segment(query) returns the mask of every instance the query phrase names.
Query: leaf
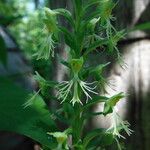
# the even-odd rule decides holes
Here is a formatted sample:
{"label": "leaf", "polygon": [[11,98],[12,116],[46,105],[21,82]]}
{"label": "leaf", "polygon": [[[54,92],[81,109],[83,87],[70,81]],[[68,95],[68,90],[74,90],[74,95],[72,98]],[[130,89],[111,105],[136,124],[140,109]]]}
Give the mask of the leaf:
{"label": "leaf", "polygon": [[[97,137],[93,139],[95,140],[92,140],[88,147],[89,148],[90,146],[90,148],[95,146],[99,147],[98,146],[102,148],[106,148],[106,147],[111,145],[113,143],[114,139],[114,137],[112,133],[108,133],[107,130],[100,135],[102,136],[97,136]],[[94,150],[97,148],[93,149]]]}
{"label": "leaf", "polygon": [[111,97],[107,102],[107,104],[108,104],[112,107],[116,105],[117,102],[121,99],[125,97],[124,93],[122,92],[120,92],[120,93]]}
{"label": "leaf", "polygon": [[59,13],[59,15],[65,16],[64,17],[68,20],[69,24],[70,22],[73,28],[74,24],[75,26],[74,21],[72,17],[72,15],[68,10],[61,8],[53,10]]}
{"label": "leaf", "polygon": [[104,117],[105,116],[108,114],[112,113],[113,111],[112,107],[106,103],[105,102],[103,113]]}
{"label": "leaf", "polygon": [[85,18],[85,20],[88,24],[89,23],[91,19],[100,17],[100,12],[98,8],[97,11],[96,9],[93,13],[89,13],[91,14]]}
{"label": "leaf", "polygon": [[33,139],[34,140],[49,148],[52,148],[54,144],[53,143],[48,137],[47,132],[54,131],[55,127],[55,126],[54,122],[50,119],[50,114],[48,110],[46,109],[46,105],[40,96],[38,98],[34,100],[33,105],[30,106],[25,109],[24,110],[23,105],[26,101],[26,99],[29,93],[20,87],[16,86],[13,82],[3,77],[0,77],[0,130],[5,131],[9,131],[18,133],[26,136]]}
{"label": "leaf", "polygon": [[93,140],[96,136],[100,136],[106,131],[103,129],[95,129],[93,130],[87,134],[83,140],[83,144],[84,148],[86,148],[91,140]]}
{"label": "leaf", "polygon": [[11,24],[18,20],[19,18],[20,20],[23,16],[20,15],[16,16],[5,16],[1,15],[0,18],[0,24],[6,27]]}
{"label": "leaf", "polygon": [[91,74],[96,77],[99,78],[101,78],[101,75],[105,67],[107,67],[110,63],[109,61],[108,63],[97,65],[99,66],[94,67],[90,70],[89,74]]}
{"label": "leaf", "polygon": [[56,111],[52,111],[52,114],[55,118],[56,116],[56,120],[57,119],[61,122],[65,124],[69,124],[69,121],[63,116],[61,111],[57,110],[59,111],[54,110]]}
{"label": "leaf", "polygon": [[100,3],[100,0],[93,0],[88,3],[83,7],[83,11],[85,12],[91,7],[95,5]]}
{"label": "leaf", "polygon": [[0,35],[0,58],[1,64],[2,62],[5,66],[7,62],[7,51],[5,43],[2,37]]}
{"label": "leaf", "polygon": [[113,134],[109,133],[105,133],[102,137],[100,141],[100,145],[104,147],[104,146],[108,146],[112,144],[114,139],[113,138]]}
{"label": "leaf", "polygon": [[105,103],[104,107],[103,114],[106,115],[113,112],[113,108],[117,103],[120,99],[124,98],[125,96],[123,92],[120,93],[115,95],[109,98]]}
{"label": "leaf", "polygon": [[103,115],[103,112],[87,112],[89,113],[85,113],[84,118],[87,119],[92,118],[90,117],[96,116]]}
{"label": "leaf", "polygon": [[103,102],[105,102],[109,99],[107,97],[103,96],[97,96],[93,97],[93,99],[91,100],[86,104],[85,105],[84,107],[83,105],[83,111],[92,106],[98,103]]}
{"label": "leaf", "polygon": [[146,30],[150,29],[150,22],[146,22],[141,24],[140,24],[128,30],[128,32],[131,32],[137,30]]}
{"label": "leaf", "polygon": [[65,41],[66,43],[71,49],[76,50],[76,45],[74,37],[65,27],[59,27],[60,31],[64,34]]}
{"label": "leaf", "polygon": [[79,17],[79,15],[82,10],[82,1],[80,0],[73,0],[75,8],[75,11],[76,17]]}
{"label": "leaf", "polygon": [[101,45],[106,45],[108,41],[107,39],[100,39],[102,40],[98,40],[92,43],[89,47],[85,52],[84,55],[86,55],[94,50],[98,47],[103,46]]}

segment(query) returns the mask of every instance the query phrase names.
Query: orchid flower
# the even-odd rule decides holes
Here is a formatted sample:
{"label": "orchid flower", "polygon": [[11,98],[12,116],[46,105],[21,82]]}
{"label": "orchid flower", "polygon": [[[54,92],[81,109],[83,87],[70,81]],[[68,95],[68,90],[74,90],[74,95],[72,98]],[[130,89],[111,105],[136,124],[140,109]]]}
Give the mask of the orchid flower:
{"label": "orchid flower", "polygon": [[116,112],[115,107],[112,114],[112,124],[110,128],[109,127],[108,131],[112,131],[113,135],[119,137],[120,139],[120,137],[124,139],[126,138],[124,136],[120,134],[120,129],[123,129],[127,134],[129,137],[133,132],[134,131],[129,128],[130,124],[128,121],[123,121],[119,114]]}
{"label": "orchid flower", "polygon": [[74,105],[76,103],[80,103],[81,105],[83,104],[79,97],[79,93],[78,90],[80,87],[82,91],[85,95],[86,97],[86,101],[87,103],[89,98],[92,99],[92,98],[89,93],[98,94],[98,93],[93,90],[96,89],[96,86],[92,86],[97,82],[94,82],[90,83],[82,81],[79,77],[78,73],[80,70],[82,66],[82,58],[79,59],[73,59],[71,63],[72,68],[74,73],[73,79],[69,81],[63,81],[57,86],[58,90],[58,94],[57,95],[58,99],[62,99],[62,102],[61,103],[65,101],[67,98],[72,88],[73,88],[73,96],[70,102]]}
{"label": "orchid flower", "polygon": [[45,18],[43,20],[44,24],[44,28],[42,32],[41,33],[41,37],[39,38],[44,37],[40,43],[40,47],[37,53],[36,53],[32,56],[36,56],[37,58],[37,60],[42,59],[47,59],[45,60],[49,59],[50,56],[54,57],[54,47],[55,49],[54,44],[55,44],[54,40],[54,36],[56,40],[58,36],[58,35],[57,18],[56,20],[57,12],[52,10],[48,8],[43,9],[45,10]]}
{"label": "orchid flower", "polygon": [[45,60],[49,59],[50,55],[53,57],[54,57],[54,47],[55,49],[54,45],[55,43],[53,39],[52,38],[52,34],[47,34],[45,38],[42,40],[40,45],[41,45],[38,52],[33,55],[33,56],[37,57],[37,60],[42,59],[47,59]]}
{"label": "orchid flower", "polygon": [[70,102],[74,105],[76,102],[81,104],[81,105],[83,104],[79,97],[78,90],[78,88],[79,86],[85,95],[86,97],[86,101],[87,103],[89,98],[92,99],[92,98],[89,93],[99,94],[93,90],[97,87],[96,86],[92,87],[90,86],[92,85],[96,83],[97,82],[88,83],[83,81],[78,78],[80,77],[75,77],[77,78],[74,78],[70,81],[64,81],[62,82],[57,86],[59,90],[58,91],[57,95],[58,99],[62,99],[62,103],[61,101],[62,104],[67,98],[72,88],[73,88],[73,97]]}

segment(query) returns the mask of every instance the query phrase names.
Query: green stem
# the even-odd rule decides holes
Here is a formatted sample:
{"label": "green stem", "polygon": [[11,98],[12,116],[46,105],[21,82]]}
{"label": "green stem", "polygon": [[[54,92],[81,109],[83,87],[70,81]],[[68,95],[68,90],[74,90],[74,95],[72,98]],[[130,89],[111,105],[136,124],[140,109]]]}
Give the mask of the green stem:
{"label": "green stem", "polygon": [[[81,107],[83,107],[79,104],[77,104],[74,106],[75,114],[74,119],[72,123],[72,127],[73,133],[72,132],[73,142],[72,140],[73,144],[74,145],[78,145],[79,141],[80,143],[83,128],[83,124],[82,111]],[[74,149],[78,150],[80,149],[76,148]]]}
{"label": "green stem", "polygon": [[80,32],[81,21],[82,15],[81,17],[82,13],[82,0],[74,0],[75,12],[75,32],[74,30],[75,34],[75,38],[76,42],[75,40],[76,45],[76,49],[77,47],[76,52],[76,57],[79,58],[81,54],[82,42],[82,40],[78,40],[80,35],[81,30]]}

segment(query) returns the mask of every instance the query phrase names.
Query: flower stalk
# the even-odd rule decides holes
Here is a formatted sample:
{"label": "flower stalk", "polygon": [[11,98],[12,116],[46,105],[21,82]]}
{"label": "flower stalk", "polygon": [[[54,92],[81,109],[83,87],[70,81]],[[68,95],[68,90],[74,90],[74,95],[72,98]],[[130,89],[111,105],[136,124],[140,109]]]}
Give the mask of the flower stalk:
{"label": "flower stalk", "polygon": [[[81,150],[98,149],[100,145],[100,147],[105,148],[105,146],[111,145],[113,140],[108,139],[111,138],[115,138],[119,146],[117,138],[126,138],[119,132],[122,130],[126,132],[130,136],[133,131],[129,128],[130,124],[126,121],[123,121],[120,116],[115,109],[116,104],[120,99],[124,97],[124,94],[122,93],[117,94],[109,98],[104,96],[99,96],[99,90],[97,86],[99,82],[100,87],[106,83],[107,83],[103,75],[103,69],[110,63],[102,64],[98,64],[98,66],[91,66],[88,68],[86,68],[88,58],[88,54],[92,53],[93,51],[98,49],[107,47],[108,51],[106,52],[111,53],[116,51],[118,55],[117,43],[124,34],[123,32],[119,32],[112,26],[111,22],[113,19],[111,12],[115,5],[112,0],[92,1],[84,2],[80,0],[73,0],[75,6],[74,15],[66,9],[60,9],[52,10],[45,7],[45,17],[43,20],[45,27],[46,35],[42,42],[43,44],[42,48],[35,55],[39,59],[48,59],[52,56],[54,56],[54,45],[61,42],[59,36],[64,37],[65,44],[69,47],[68,54],[68,60],[65,60],[61,61],[62,64],[69,68],[70,74],[69,79],[65,81],[58,82],[54,85],[49,86],[57,90],[57,95],[51,96],[51,98],[55,100],[59,100],[61,109],[54,111],[55,121],[59,124],[61,123],[56,121],[62,121],[65,127],[72,128],[70,133],[72,137],[72,144],[70,147],[67,143],[68,135],[64,132],[51,132],[47,134],[57,139],[57,144],[56,150],[67,149],[77,150]],[[105,115],[112,113],[112,123],[109,129],[99,129],[95,131],[89,131],[86,136],[82,135],[87,119],[94,115]],[[59,15],[63,16],[67,21],[73,25],[71,30],[69,30],[64,26],[58,25],[57,16]],[[104,108],[103,112],[91,113],[91,107],[102,102],[104,103]],[[40,84],[39,84],[41,92],[47,85],[45,79],[37,74],[36,78]],[[95,139],[100,138],[105,142],[94,145]],[[91,8],[99,9],[97,11],[91,12]],[[88,78],[92,80],[92,82],[88,82]]]}

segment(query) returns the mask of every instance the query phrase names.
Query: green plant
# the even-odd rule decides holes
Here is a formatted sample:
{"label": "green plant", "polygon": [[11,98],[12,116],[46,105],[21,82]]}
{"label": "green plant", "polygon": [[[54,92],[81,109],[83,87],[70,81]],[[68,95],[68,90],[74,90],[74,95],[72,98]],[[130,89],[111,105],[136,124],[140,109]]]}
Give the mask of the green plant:
{"label": "green plant", "polygon": [[[12,117],[15,121],[11,128],[9,125],[12,121],[7,120],[3,115],[0,117],[4,122],[0,122],[2,130],[11,130],[28,136],[40,142],[42,149],[63,150],[69,149],[82,150],[88,150],[105,149],[112,144],[115,143],[119,150],[121,146],[118,139],[121,137],[125,137],[120,133],[123,129],[129,136],[133,131],[129,128],[130,124],[126,121],[123,121],[116,110],[116,105],[118,101],[125,97],[125,96],[122,92],[111,97],[101,96],[99,94],[99,89],[106,81],[102,73],[109,64],[109,62],[95,66],[87,67],[88,57],[92,52],[99,49],[99,47],[104,48],[107,53],[113,56],[121,63],[121,56],[117,47],[117,43],[125,34],[125,30],[118,31],[113,27],[112,22],[114,18],[112,15],[112,10],[116,4],[111,0],[73,0],[74,11],[72,13],[67,10],[62,8],[53,10],[45,7],[45,16],[43,20],[44,28],[41,33],[42,40],[41,44],[41,48],[38,49],[34,56],[38,59],[45,59],[48,61],[51,57],[55,57],[56,55],[54,47],[58,44],[62,43],[62,38],[64,38],[67,49],[68,58],[65,60],[60,56],[58,61],[68,68],[68,80],[60,82],[54,81],[46,81],[40,74],[36,72],[35,79],[39,84],[39,90],[30,97],[26,102],[18,100],[21,97],[26,100],[25,95],[29,94],[21,91],[16,94],[22,94],[23,96],[19,96],[17,95],[17,106]],[[107,129],[97,128],[85,132],[85,123],[92,117],[98,115],[107,115],[112,114],[113,119],[111,127]],[[46,105],[42,99],[49,90],[50,89],[58,90],[56,95],[49,95],[50,99],[59,102],[59,109],[50,109],[50,113],[45,109]],[[67,20],[70,26],[70,30],[63,26],[58,23],[58,16],[63,16],[63,18]],[[104,103],[104,108],[102,112],[92,112],[92,107],[99,103]],[[0,108],[0,114],[6,114],[4,107]],[[16,112],[21,112],[22,117],[15,118]],[[60,129],[59,126],[60,122],[64,125],[64,129]],[[6,102],[4,98],[3,105],[6,106]],[[11,95],[14,95],[14,90],[12,91]],[[4,97],[1,92],[1,97]],[[15,87],[11,87],[12,90]]]}
{"label": "green plant", "polygon": [[[45,7],[45,17],[43,21],[45,25],[43,32],[46,36],[43,40],[41,48],[36,53],[37,59],[45,59],[47,60],[51,57],[55,57],[56,54],[54,49],[55,45],[61,43],[63,37],[67,46],[68,46],[67,51],[68,56],[67,60],[62,59],[59,61],[69,69],[68,81],[57,82],[51,81],[47,81],[37,73],[35,78],[39,84],[39,90],[25,105],[25,107],[30,106],[38,94],[47,88],[57,89],[58,93],[50,98],[57,101],[60,103],[60,109],[51,111],[56,122],[61,121],[65,125],[66,129],[63,131],[59,130],[56,132],[47,133],[50,137],[56,139],[56,145],[54,149],[60,150],[61,149],[75,149],[79,150],[90,149],[88,150],[97,149],[103,149],[110,145],[116,141],[116,145],[118,145],[118,149],[122,149],[117,138],[124,137],[119,133],[122,129],[129,135],[133,132],[129,128],[130,124],[126,121],[123,121],[115,109],[116,103],[125,96],[122,92],[111,97],[99,96],[97,87],[104,79],[102,72],[109,63],[103,64],[99,64],[98,66],[90,67],[85,67],[88,60],[88,55],[100,47],[105,47],[106,52],[110,54],[116,54],[115,56],[118,60],[122,60],[116,45],[119,40],[125,36],[125,30],[117,31],[111,23],[114,19],[111,13],[116,4],[111,0],[90,0],[86,1],[78,0],[73,0],[74,11],[73,14],[67,10],[62,8],[53,10]],[[85,124],[90,117],[97,115],[105,115],[112,113],[113,119],[112,126],[108,129],[101,129],[101,128],[92,130],[85,134],[83,133]],[[91,107],[98,103],[104,103],[104,110],[101,112],[91,112]],[[59,16],[63,16],[67,20],[70,25],[70,30],[59,24],[58,19]],[[68,137],[72,137],[71,143],[67,143]],[[90,77],[93,82],[87,82]]]}

